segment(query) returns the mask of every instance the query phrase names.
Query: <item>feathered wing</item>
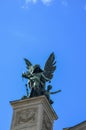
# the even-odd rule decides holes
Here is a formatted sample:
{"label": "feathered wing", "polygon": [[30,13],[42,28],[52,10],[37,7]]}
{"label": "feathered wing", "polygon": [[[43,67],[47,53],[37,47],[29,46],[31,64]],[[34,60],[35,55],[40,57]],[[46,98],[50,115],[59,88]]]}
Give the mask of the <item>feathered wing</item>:
{"label": "feathered wing", "polygon": [[29,69],[30,66],[32,66],[32,64],[28,59],[24,58],[24,60],[26,64],[27,69]]}
{"label": "feathered wing", "polygon": [[[29,70],[32,65],[32,64],[28,59],[24,58],[24,60],[26,64],[26,68]],[[29,79],[30,74],[27,72],[29,71],[22,73],[22,77],[25,78]]]}
{"label": "feathered wing", "polygon": [[46,79],[48,79],[49,82],[53,77],[53,74],[56,69],[56,65],[54,64],[56,64],[55,57],[54,53],[51,53],[45,64],[44,69],[44,70],[43,74]]}

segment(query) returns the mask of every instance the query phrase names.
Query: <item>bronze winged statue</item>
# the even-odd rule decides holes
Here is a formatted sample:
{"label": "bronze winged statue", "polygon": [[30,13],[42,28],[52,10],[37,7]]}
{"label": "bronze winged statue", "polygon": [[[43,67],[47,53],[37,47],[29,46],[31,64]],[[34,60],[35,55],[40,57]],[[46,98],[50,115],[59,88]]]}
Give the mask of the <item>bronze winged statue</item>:
{"label": "bronze winged statue", "polygon": [[[27,71],[22,74],[22,77],[28,79],[28,82],[26,86],[27,94],[26,98],[27,97],[29,97],[29,98],[37,96],[45,95],[49,101],[51,105],[53,102],[50,98],[50,94],[54,94],[55,93],[60,92],[60,90],[55,92],[50,92],[50,90],[52,87],[49,88],[49,85],[48,85],[46,90],[46,82],[49,82],[50,84],[52,77],[53,79],[53,74],[56,69],[56,64],[54,52],[53,54],[52,52],[46,62],[43,71],[40,66],[40,65],[37,64],[33,66],[31,62],[27,59],[25,58],[24,60],[26,64]],[[30,90],[30,94],[28,96],[28,86]]]}

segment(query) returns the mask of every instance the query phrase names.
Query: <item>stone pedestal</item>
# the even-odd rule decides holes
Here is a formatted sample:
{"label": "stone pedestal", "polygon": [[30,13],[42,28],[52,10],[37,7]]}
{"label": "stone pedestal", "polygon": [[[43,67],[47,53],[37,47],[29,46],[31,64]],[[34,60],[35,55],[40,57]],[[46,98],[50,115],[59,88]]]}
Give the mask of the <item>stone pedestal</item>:
{"label": "stone pedestal", "polygon": [[53,130],[53,124],[54,120],[56,120],[58,118],[55,112],[49,103],[46,97],[44,96],[39,96],[41,97],[36,97],[27,99],[14,101],[10,102],[13,108],[13,115],[11,127],[11,130]]}

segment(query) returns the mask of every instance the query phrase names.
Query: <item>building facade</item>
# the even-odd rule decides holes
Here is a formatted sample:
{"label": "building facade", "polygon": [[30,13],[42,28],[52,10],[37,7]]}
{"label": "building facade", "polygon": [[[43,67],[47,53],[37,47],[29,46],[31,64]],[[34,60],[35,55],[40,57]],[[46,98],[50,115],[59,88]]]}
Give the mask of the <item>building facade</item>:
{"label": "building facade", "polygon": [[82,122],[72,127],[68,128],[64,128],[63,130],[86,130],[86,121]]}

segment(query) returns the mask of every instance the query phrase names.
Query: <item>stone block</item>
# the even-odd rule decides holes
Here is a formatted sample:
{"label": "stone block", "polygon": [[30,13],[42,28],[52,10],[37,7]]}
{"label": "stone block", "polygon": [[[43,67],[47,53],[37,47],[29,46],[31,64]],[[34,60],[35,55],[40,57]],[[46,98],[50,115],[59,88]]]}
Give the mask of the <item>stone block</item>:
{"label": "stone block", "polygon": [[50,104],[49,103],[46,97],[44,96],[40,96],[38,97],[30,98],[22,100],[12,101],[10,102],[12,107],[13,107],[13,114],[11,126],[11,130],[53,130],[53,126],[54,120],[58,119],[58,118],[54,110]]}

